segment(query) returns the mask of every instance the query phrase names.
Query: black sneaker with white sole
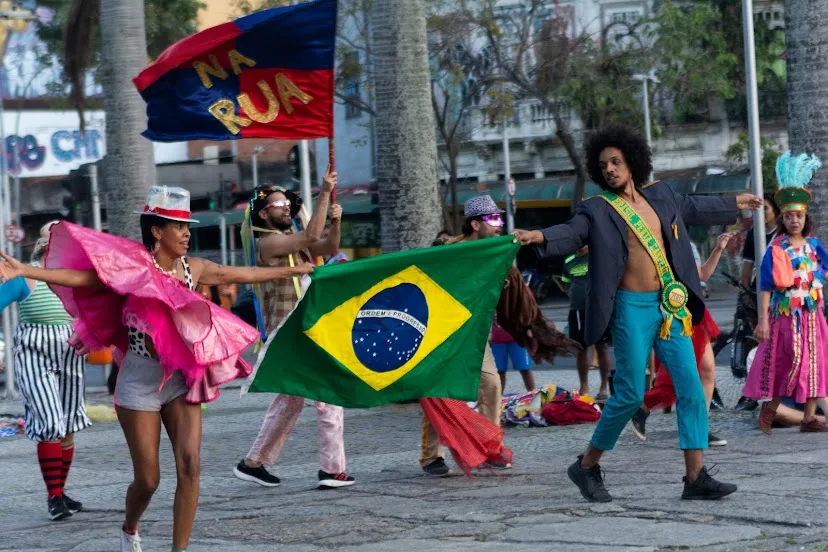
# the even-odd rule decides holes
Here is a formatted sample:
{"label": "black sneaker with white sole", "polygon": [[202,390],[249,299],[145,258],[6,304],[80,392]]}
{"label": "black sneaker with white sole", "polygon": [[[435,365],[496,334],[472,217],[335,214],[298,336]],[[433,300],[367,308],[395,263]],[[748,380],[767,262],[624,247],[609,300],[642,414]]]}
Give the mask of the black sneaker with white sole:
{"label": "black sneaker with white sole", "polygon": [[639,409],[636,413],[631,420],[631,427],[634,434],[641,440],[646,440],[646,423],[649,413],[643,410],[644,409]]}
{"label": "black sneaker with white sole", "polygon": [[718,447],[727,445],[727,441],[719,437],[711,432],[708,432],[708,447]]}
{"label": "black sneaker with white sole", "polygon": [[83,506],[81,502],[72,499],[64,493],[63,499],[67,507],[72,514],[77,513],[83,510]]}
{"label": "black sneaker with white sole", "polygon": [[271,474],[262,466],[254,468],[246,465],[243,458],[233,471],[235,477],[241,480],[256,483],[265,487],[277,487],[280,483],[279,478]]}
{"label": "black sneaker with white sole", "polygon": [[330,489],[351,486],[355,484],[354,478],[344,473],[331,474],[320,470],[318,472],[318,480],[319,478],[318,488],[323,489]]}
{"label": "black sneaker with white sole", "polygon": [[681,498],[689,500],[716,500],[728,496],[737,490],[737,485],[725,483],[716,480],[708,473],[707,468],[703,467],[695,481],[690,483],[686,476],[683,478],[684,488]]}
{"label": "black sneaker with white sole", "polygon": [[427,475],[435,477],[445,477],[451,475],[451,470],[446,464],[443,458],[440,457],[435,460],[427,465],[423,466],[423,472]]}
{"label": "black sneaker with white sole", "polygon": [[61,520],[72,516],[72,513],[66,505],[62,496],[53,496],[48,501],[48,510],[50,518],[53,521]]}

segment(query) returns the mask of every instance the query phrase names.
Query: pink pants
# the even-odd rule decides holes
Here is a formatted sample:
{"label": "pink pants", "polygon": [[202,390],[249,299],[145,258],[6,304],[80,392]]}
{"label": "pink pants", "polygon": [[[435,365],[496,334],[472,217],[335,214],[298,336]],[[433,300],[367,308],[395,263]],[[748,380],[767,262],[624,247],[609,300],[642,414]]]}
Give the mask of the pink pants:
{"label": "pink pants", "polygon": [[[269,408],[257,437],[246,458],[251,462],[270,465],[275,464],[304,406],[305,398],[281,394],[276,396]],[[323,472],[334,474],[345,472],[346,464],[343,435],[344,425],[344,411],[342,407],[315,401],[318,417],[318,436],[320,452],[320,465]]]}

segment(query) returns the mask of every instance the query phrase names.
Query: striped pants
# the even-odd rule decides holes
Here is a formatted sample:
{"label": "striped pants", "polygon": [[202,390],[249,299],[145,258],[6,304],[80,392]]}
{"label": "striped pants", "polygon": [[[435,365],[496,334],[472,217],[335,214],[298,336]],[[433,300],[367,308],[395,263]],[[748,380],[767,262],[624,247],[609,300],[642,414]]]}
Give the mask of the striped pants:
{"label": "striped pants", "polygon": [[67,342],[72,333],[71,325],[61,325],[19,324],[14,339],[14,361],[16,381],[23,400],[25,411],[25,432],[28,438],[37,442],[55,441],[62,440],[67,434],[78,432],[91,424],[86,412],[84,397],[84,374],[85,362],[83,357],[78,357]]}

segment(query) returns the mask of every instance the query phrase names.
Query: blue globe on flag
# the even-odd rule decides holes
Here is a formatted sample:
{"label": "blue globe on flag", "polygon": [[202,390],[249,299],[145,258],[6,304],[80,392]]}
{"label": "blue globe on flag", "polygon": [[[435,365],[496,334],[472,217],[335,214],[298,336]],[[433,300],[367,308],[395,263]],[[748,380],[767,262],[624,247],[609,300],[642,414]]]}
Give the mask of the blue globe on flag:
{"label": "blue globe on flag", "polygon": [[415,355],[423,340],[428,324],[428,306],[423,290],[411,283],[403,283],[396,286],[384,289],[366,301],[360,308],[354,321],[351,334],[354,351],[358,360],[368,369],[381,373],[393,371],[403,366]]}

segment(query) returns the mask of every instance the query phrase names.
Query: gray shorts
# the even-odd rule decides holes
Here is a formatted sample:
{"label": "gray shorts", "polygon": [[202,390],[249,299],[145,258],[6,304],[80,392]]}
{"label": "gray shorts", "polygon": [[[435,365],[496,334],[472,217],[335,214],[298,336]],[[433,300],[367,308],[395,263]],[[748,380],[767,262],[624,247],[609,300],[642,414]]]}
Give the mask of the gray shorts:
{"label": "gray shorts", "polygon": [[172,377],[161,387],[163,379],[163,368],[159,361],[128,352],[119,371],[114,394],[114,402],[116,406],[131,410],[157,412],[164,406],[189,391],[181,371],[176,371]]}

